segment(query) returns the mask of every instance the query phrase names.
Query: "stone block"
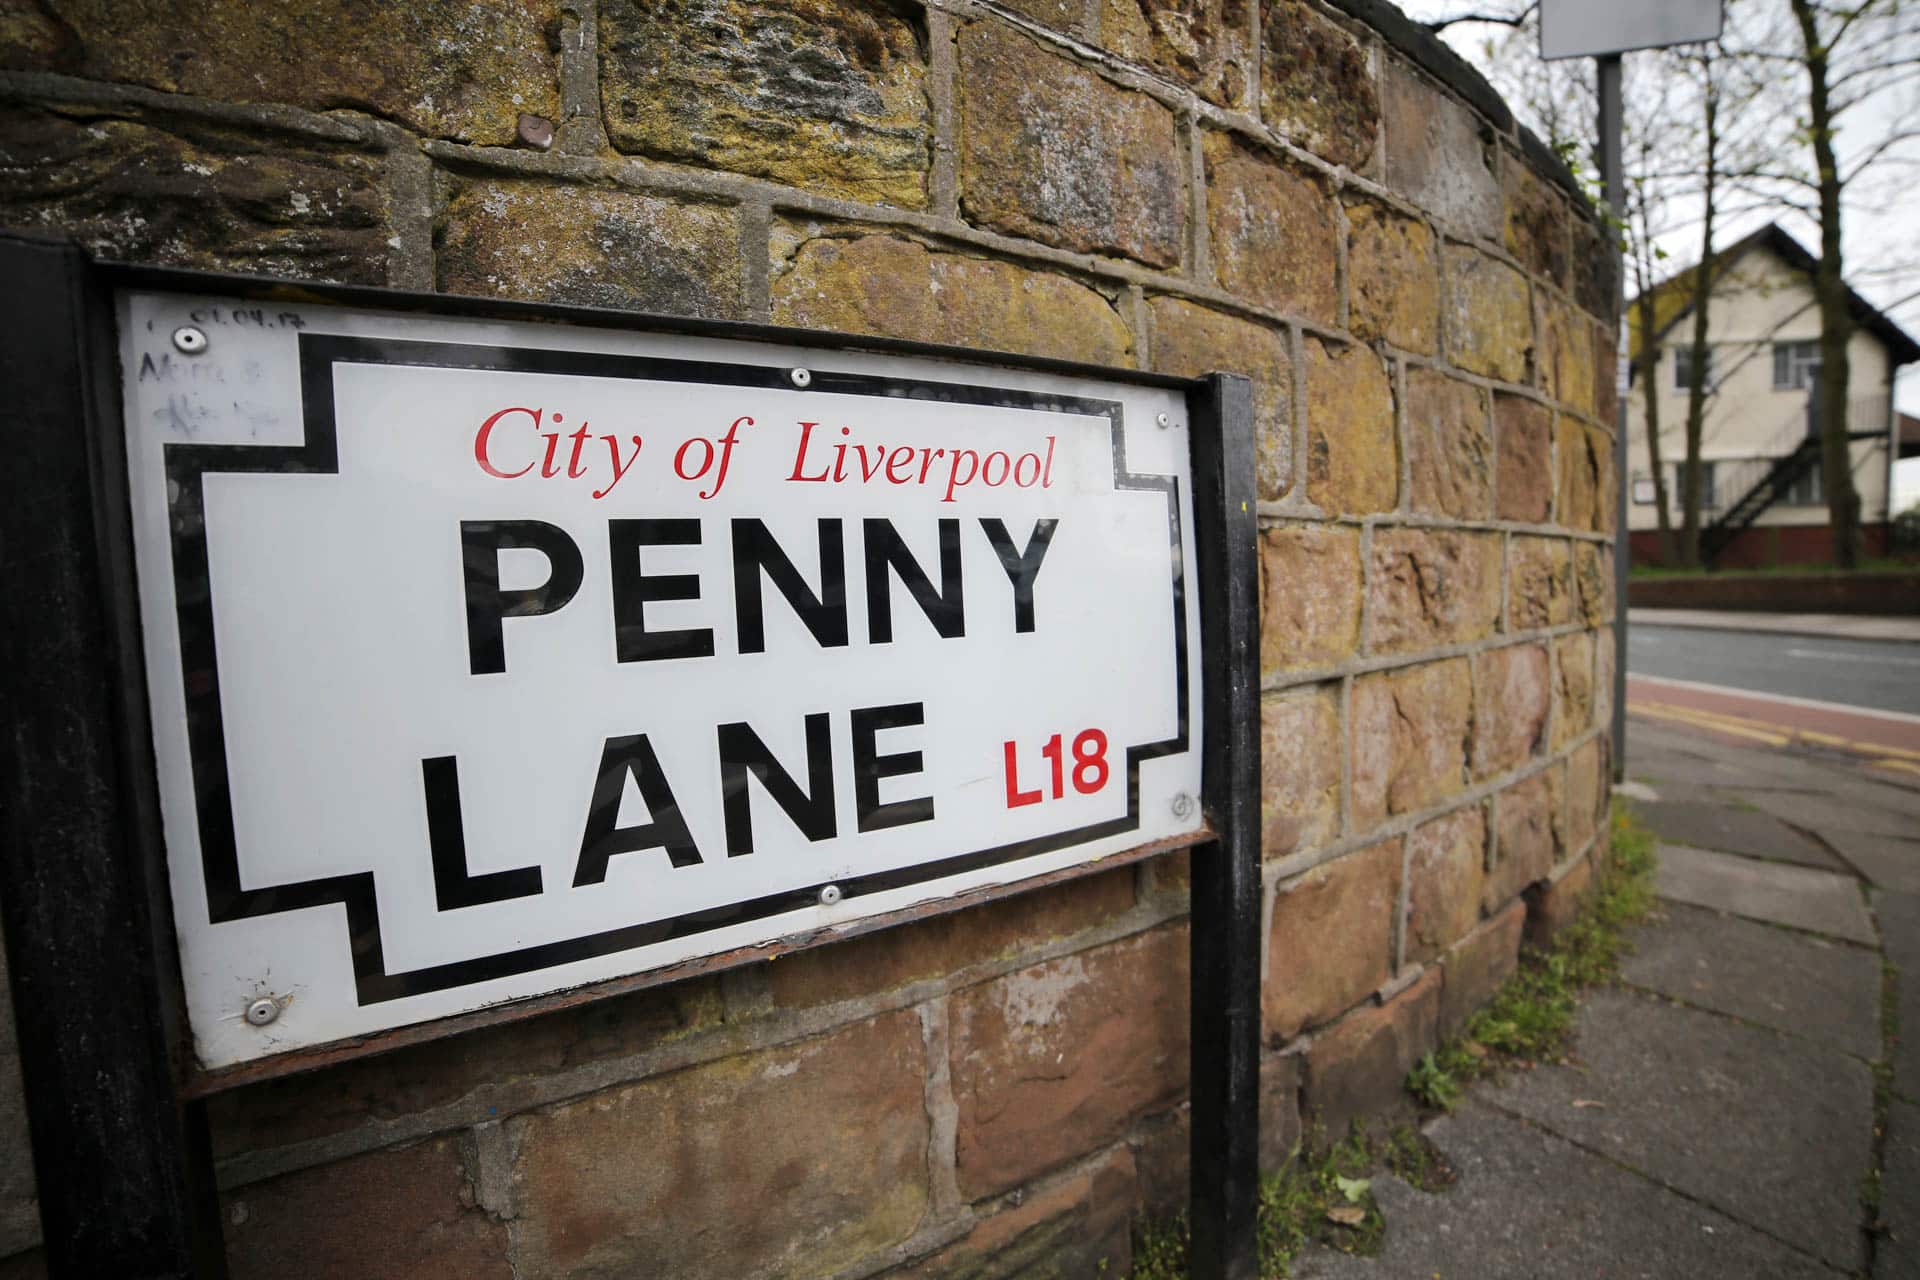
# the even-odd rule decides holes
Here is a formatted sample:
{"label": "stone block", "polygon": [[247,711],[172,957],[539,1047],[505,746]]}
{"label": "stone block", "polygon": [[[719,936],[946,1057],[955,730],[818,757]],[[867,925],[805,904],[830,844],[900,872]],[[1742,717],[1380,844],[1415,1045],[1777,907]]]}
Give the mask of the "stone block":
{"label": "stone block", "polygon": [[1496,516],[1501,519],[1544,524],[1550,517],[1556,482],[1552,453],[1553,437],[1552,413],[1542,404],[1520,396],[1497,394],[1493,397],[1493,424],[1496,461]]}
{"label": "stone block", "polygon": [[196,5],[159,5],[88,0],[54,0],[23,8],[23,17],[0,20],[0,67],[54,72],[233,102],[283,103],[316,111],[356,109],[390,120],[423,135],[485,145],[510,145],[522,113],[559,119],[558,38],[561,4],[556,0],[423,0],[408,4],[353,6],[297,0],[272,6],[225,0]]}
{"label": "stone block", "polygon": [[1390,816],[1419,811],[1464,789],[1473,732],[1473,687],[1466,657],[1360,676],[1354,683],[1351,702],[1352,786],[1351,818],[1355,831],[1367,831]]}
{"label": "stone block", "polygon": [[1360,626],[1361,582],[1360,534],[1357,528],[1323,524],[1301,524],[1265,528],[1260,536],[1262,621],[1261,668],[1264,673],[1327,666],[1352,656],[1357,651]]}
{"label": "stone block", "polygon": [[1530,630],[1565,624],[1573,618],[1574,588],[1569,544],[1565,539],[1517,535],[1509,541],[1508,630],[1514,631]]}
{"label": "stone block", "polygon": [[1615,637],[1611,631],[1592,633],[1595,662],[1592,703],[1593,707],[1592,724],[1597,727],[1606,727],[1611,725],[1615,679]]}
{"label": "stone block", "polygon": [[1509,154],[1504,157],[1503,174],[1505,220],[1503,241],[1508,252],[1533,274],[1565,288],[1568,282],[1570,235],[1566,201],[1554,187],[1534,173],[1530,165],[1517,156]]}
{"label": "stone block", "polygon": [[1371,551],[1367,647],[1373,653],[1409,652],[1488,637],[1497,627],[1501,604],[1501,551],[1498,535],[1445,530],[1386,528],[1375,530]]}
{"label": "stone block", "polygon": [[773,322],[848,333],[862,333],[1128,367],[1134,363],[1131,333],[1109,298],[1071,277],[1035,271],[1011,263],[933,249],[919,242],[885,234],[826,234],[816,227],[797,225],[778,229],[775,278],[771,281]]}
{"label": "stone block", "polygon": [[980,1220],[963,1238],[932,1256],[887,1275],[904,1280],[1016,1280],[1031,1276],[1090,1277],[1127,1274],[1131,1266],[1131,1221],[1137,1198],[1137,1177],[1132,1153],[1124,1146],[1104,1157],[1098,1164],[1031,1191]]}
{"label": "stone block", "polygon": [[1380,107],[1366,49],[1345,30],[1302,0],[1265,0],[1261,17],[1263,69],[1260,108],[1261,120],[1281,136],[1335,164],[1364,172],[1374,152],[1380,124]]}
{"label": "stone block", "polygon": [[1577,530],[1598,530],[1610,522],[1612,454],[1609,437],[1571,418],[1561,417],[1556,422],[1558,465],[1558,500],[1556,518],[1560,525]]}
{"label": "stone block", "polygon": [[391,1277],[402,1280],[514,1280],[506,1226],[475,1206],[456,1138],[439,1138],[409,1147],[382,1150],[231,1190],[221,1197],[229,1271],[235,1280],[293,1276]]}
{"label": "stone block", "polygon": [[975,965],[1006,959],[1040,946],[1113,921],[1135,906],[1134,869],[1121,867],[1069,881],[781,957],[766,965],[767,989],[776,1006],[807,1006],[858,998],[917,981],[959,972]]}
{"label": "stone block", "polygon": [[1339,833],[1340,815],[1339,707],[1337,683],[1289,691],[1263,700],[1261,716],[1262,856],[1271,860],[1324,844]]}
{"label": "stone block", "polygon": [[1083,0],[1009,0],[1005,7],[1043,25],[1062,32],[1078,32],[1084,24],[1087,7]]}
{"label": "stone block", "polygon": [[1031,39],[996,21],[979,21],[963,27],[959,37],[959,158],[962,211],[970,222],[1078,252],[1125,255],[1154,266],[1171,267],[1180,261],[1187,206],[1180,146],[1172,112],[1145,95],[1119,87],[1088,68],[1043,49]]}
{"label": "stone block", "polygon": [[465,183],[449,201],[443,217],[437,257],[437,285],[442,291],[715,318],[741,318],[742,310],[738,219],[734,209],[624,191],[556,185],[522,179]]}
{"label": "stone block", "polygon": [[1185,1090],[1188,1070],[1188,938],[1184,926],[1165,926],[1131,938],[1021,970],[957,994],[951,999],[950,1071],[957,1108],[957,1175],[963,1196],[973,1201],[1005,1190],[1120,1137],[1136,1117],[1170,1103]]}
{"label": "stone block", "polygon": [[1221,286],[1246,301],[1287,312],[1329,328],[1336,321],[1338,235],[1332,200],[1321,179],[1223,133],[1209,131],[1203,139],[1210,243],[1215,274]]}
{"label": "stone block", "polygon": [[1616,514],[1616,472],[1613,438],[1609,431],[1589,425],[1586,430],[1588,451],[1594,460],[1596,478],[1594,515],[1592,525],[1593,531],[1610,535],[1614,530]]}
{"label": "stone block", "polygon": [[1391,386],[1385,366],[1369,348],[1351,344],[1326,343],[1311,338],[1305,341],[1307,396],[1307,496],[1328,513],[1354,515],[1393,510],[1398,500],[1400,462]]}
{"label": "stone block", "polygon": [[1255,75],[1247,0],[1104,0],[1101,16],[1101,44],[1120,57],[1148,66],[1168,79],[1191,86],[1202,98],[1229,109],[1246,105]]}
{"label": "stone block", "polygon": [[14,107],[0,124],[0,227],[73,238],[101,256],[130,261],[359,284],[386,284],[391,212],[382,157],[316,142],[284,140],[265,152],[258,138],[217,126],[176,120],[163,129],[98,109]]}
{"label": "stone block", "polygon": [[1567,768],[1567,787],[1568,808],[1566,845],[1569,851],[1576,851],[1605,824],[1607,807],[1610,796],[1607,743],[1605,738],[1595,738],[1569,756]]}
{"label": "stone block", "polygon": [[1619,355],[1617,335],[1609,325],[1590,325],[1594,343],[1594,383],[1591,413],[1597,422],[1610,429],[1617,427],[1620,389],[1617,382],[1619,370]]}
{"label": "stone block", "polygon": [[1256,493],[1261,500],[1277,500],[1285,496],[1293,482],[1292,363],[1284,330],[1235,317],[1164,295],[1149,300],[1151,358],[1155,370],[1190,377],[1216,371],[1241,372],[1254,382],[1256,446]]}
{"label": "stone block", "polygon": [[1262,1171],[1274,1171],[1283,1166],[1297,1151],[1303,1135],[1300,1111],[1300,1088],[1303,1076],[1301,1055],[1269,1052],[1262,1055],[1259,1067],[1259,1165]]}
{"label": "stone block", "polygon": [[1465,245],[1450,244],[1444,249],[1449,286],[1446,318],[1447,348],[1454,363],[1472,372],[1513,383],[1526,382],[1535,363],[1535,338],[1527,277],[1504,262]]}
{"label": "stone block", "polygon": [[619,151],[757,177],[846,199],[916,208],[926,205],[933,139],[925,33],[914,17],[882,0],[776,0],[651,3],[646,0],[604,0],[599,13],[601,95],[609,138]]}
{"label": "stone block", "polygon": [[1343,1138],[1355,1120],[1390,1121],[1409,1116],[1414,1106],[1404,1086],[1407,1075],[1420,1058],[1437,1046],[1442,974],[1433,968],[1383,1006],[1363,1007],[1316,1037],[1309,1050],[1304,1094],[1309,1121],[1319,1126],[1329,1141]]}
{"label": "stone block", "polygon": [[1184,1103],[1136,1125],[1128,1141],[1136,1169],[1139,1212],[1153,1218],[1168,1218],[1186,1210],[1189,1204],[1191,1160],[1191,1105]]}
{"label": "stone block", "polygon": [[1349,327],[1356,336],[1424,354],[1434,354],[1438,343],[1441,292],[1434,236],[1425,224],[1365,200],[1347,204]]}
{"label": "stone block", "polygon": [[1611,324],[1618,306],[1619,272],[1622,259],[1618,237],[1610,232],[1593,217],[1577,211],[1571,219],[1571,291],[1577,303],[1593,316]]}
{"label": "stone block", "polygon": [[1412,511],[1473,520],[1488,519],[1492,509],[1494,458],[1486,396],[1479,388],[1423,366],[1406,370],[1406,447],[1408,455]]}
{"label": "stone block", "polygon": [[1551,768],[1504,789],[1495,796],[1495,844],[1485,885],[1484,910],[1490,915],[1498,911],[1530,885],[1550,875],[1564,846],[1560,814],[1561,788],[1559,771]]}
{"label": "stone block", "polygon": [[1519,950],[1527,917],[1526,903],[1514,901],[1449,950],[1443,962],[1443,981],[1438,1030],[1442,1040],[1459,1034],[1473,1014],[1486,1003],[1517,970]]}
{"label": "stone block", "polygon": [[1614,566],[1610,547],[1590,542],[1575,542],[1573,546],[1573,565],[1580,615],[1590,626],[1599,626],[1610,620],[1614,612]]}
{"label": "stone block", "polygon": [[1516,768],[1533,758],[1545,744],[1554,688],[1546,644],[1523,644],[1481,653],[1476,658],[1478,697],[1474,741],[1474,777],[1481,780]]}
{"label": "stone block", "polygon": [[924,1047],[918,1015],[904,1009],[802,1040],[603,1091],[509,1122],[516,1280],[588,1275],[703,1276],[769,1274],[813,1276],[835,1273],[913,1235],[928,1206]]}
{"label": "stone block", "polygon": [[1503,195],[1497,169],[1496,151],[1488,129],[1466,106],[1431,84],[1417,72],[1394,58],[1385,58],[1381,78],[1385,183],[1441,221],[1444,230],[1489,239],[1499,239],[1504,223]]}
{"label": "stone block", "polygon": [[1473,804],[1420,825],[1407,836],[1408,905],[1402,963],[1430,963],[1472,931],[1479,921],[1484,879],[1487,829],[1483,805]]}
{"label": "stone block", "polygon": [[1343,856],[1281,884],[1273,902],[1263,987],[1263,1037],[1269,1046],[1281,1046],[1304,1029],[1325,1023],[1381,987],[1391,974],[1393,930],[1398,909],[1402,858],[1401,840],[1394,838]]}
{"label": "stone block", "polygon": [[1559,933],[1578,918],[1583,904],[1593,889],[1592,864],[1582,857],[1574,862],[1557,878],[1539,883],[1527,892],[1525,903],[1527,910],[1525,937],[1527,945],[1537,948],[1546,948]]}
{"label": "stone block", "polygon": [[1596,400],[1596,383],[1594,326],[1583,314],[1569,305],[1542,293],[1538,297],[1537,331],[1539,336],[1539,361],[1544,382],[1550,394],[1563,405],[1580,414],[1592,414]]}
{"label": "stone block", "polygon": [[1594,661],[1594,632],[1580,632],[1559,638],[1554,644],[1557,667],[1555,678],[1554,717],[1552,748],[1557,751],[1588,730],[1593,725],[1596,693]]}

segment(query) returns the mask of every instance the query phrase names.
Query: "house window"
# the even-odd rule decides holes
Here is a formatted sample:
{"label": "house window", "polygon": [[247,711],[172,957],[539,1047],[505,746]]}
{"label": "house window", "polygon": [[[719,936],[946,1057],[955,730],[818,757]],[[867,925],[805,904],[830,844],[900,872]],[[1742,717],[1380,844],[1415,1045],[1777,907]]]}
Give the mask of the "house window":
{"label": "house window", "polygon": [[[1715,463],[1703,460],[1699,465],[1700,473],[1700,509],[1704,511],[1715,510],[1717,506],[1715,487]],[[1676,463],[1673,467],[1673,473],[1670,484],[1670,492],[1675,510],[1684,510],[1684,491],[1685,463]]]}
{"label": "house window", "polygon": [[[1673,387],[1677,390],[1690,390],[1694,384],[1693,369],[1693,349],[1690,345],[1674,347],[1674,365],[1675,371]],[[1713,386],[1714,369],[1713,347],[1705,347],[1707,386]]]}
{"label": "house window", "polygon": [[1637,505],[1653,505],[1656,500],[1656,491],[1653,478],[1644,474],[1636,473],[1633,478],[1632,487],[1632,500]]}
{"label": "house window", "polygon": [[1816,342],[1811,341],[1777,342],[1773,345],[1773,387],[1777,390],[1794,390],[1805,389],[1813,385],[1820,361]]}
{"label": "house window", "polygon": [[1810,469],[1795,480],[1786,498],[1787,504],[1803,506],[1819,506],[1825,504],[1824,488],[1822,482],[1820,465],[1816,462]]}

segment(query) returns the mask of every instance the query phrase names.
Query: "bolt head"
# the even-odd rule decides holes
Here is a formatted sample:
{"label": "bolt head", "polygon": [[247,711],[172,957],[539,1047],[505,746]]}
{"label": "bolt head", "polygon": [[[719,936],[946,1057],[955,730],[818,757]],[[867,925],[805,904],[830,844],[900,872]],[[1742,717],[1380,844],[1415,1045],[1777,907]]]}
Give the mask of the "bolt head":
{"label": "bolt head", "polygon": [[1163,412],[1156,415],[1156,419],[1157,425],[1161,428],[1168,428],[1171,424],[1170,416]]}
{"label": "bolt head", "polygon": [[811,379],[811,372],[804,368],[795,368],[789,371],[789,378],[795,387],[804,389],[810,385]]}
{"label": "bolt head", "polygon": [[831,906],[840,902],[844,895],[842,889],[836,885],[828,884],[819,891],[819,903],[824,906]]}
{"label": "bolt head", "polygon": [[255,1026],[265,1026],[276,1020],[281,1009],[277,1001],[270,997],[260,997],[250,1002],[245,1009],[246,1021]]}
{"label": "bolt head", "polygon": [[1184,792],[1176,794],[1172,802],[1172,811],[1176,818],[1185,819],[1193,812],[1194,804],[1192,796]]}
{"label": "bolt head", "polygon": [[186,355],[199,355],[207,349],[209,341],[205,333],[197,327],[188,325],[176,328],[172,335],[172,341],[177,350]]}

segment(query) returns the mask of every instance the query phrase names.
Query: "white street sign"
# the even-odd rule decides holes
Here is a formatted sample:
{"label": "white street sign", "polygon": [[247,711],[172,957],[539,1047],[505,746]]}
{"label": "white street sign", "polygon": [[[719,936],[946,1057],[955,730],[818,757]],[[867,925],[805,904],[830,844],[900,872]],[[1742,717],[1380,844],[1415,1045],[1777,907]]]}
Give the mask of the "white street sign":
{"label": "white street sign", "polygon": [[216,1068],[765,944],[1084,864],[1199,829],[1199,631],[1185,401],[1177,391],[904,357],[794,349],[724,340],[134,292],[120,297],[130,499],[164,835],[191,1028],[200,1065]]}
{"label": "white street sign", "polygon": [[1723,0],[1612,0],[1600,5],[1588,0],[1540,0],[1541,58],[1551,60],[1580,56],[1592,56],[1717,39],[1722,32]]}

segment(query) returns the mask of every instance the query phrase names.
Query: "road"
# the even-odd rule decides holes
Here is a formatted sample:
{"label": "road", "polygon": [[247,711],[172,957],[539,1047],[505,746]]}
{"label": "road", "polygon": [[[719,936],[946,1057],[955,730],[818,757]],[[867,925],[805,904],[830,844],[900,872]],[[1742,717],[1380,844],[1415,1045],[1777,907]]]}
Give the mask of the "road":
{"label": "road", "polygon": [[1629,627],[1629,673],[1910,714],[1920,714],[1920,645],[1739,631],[1636,625]]}

